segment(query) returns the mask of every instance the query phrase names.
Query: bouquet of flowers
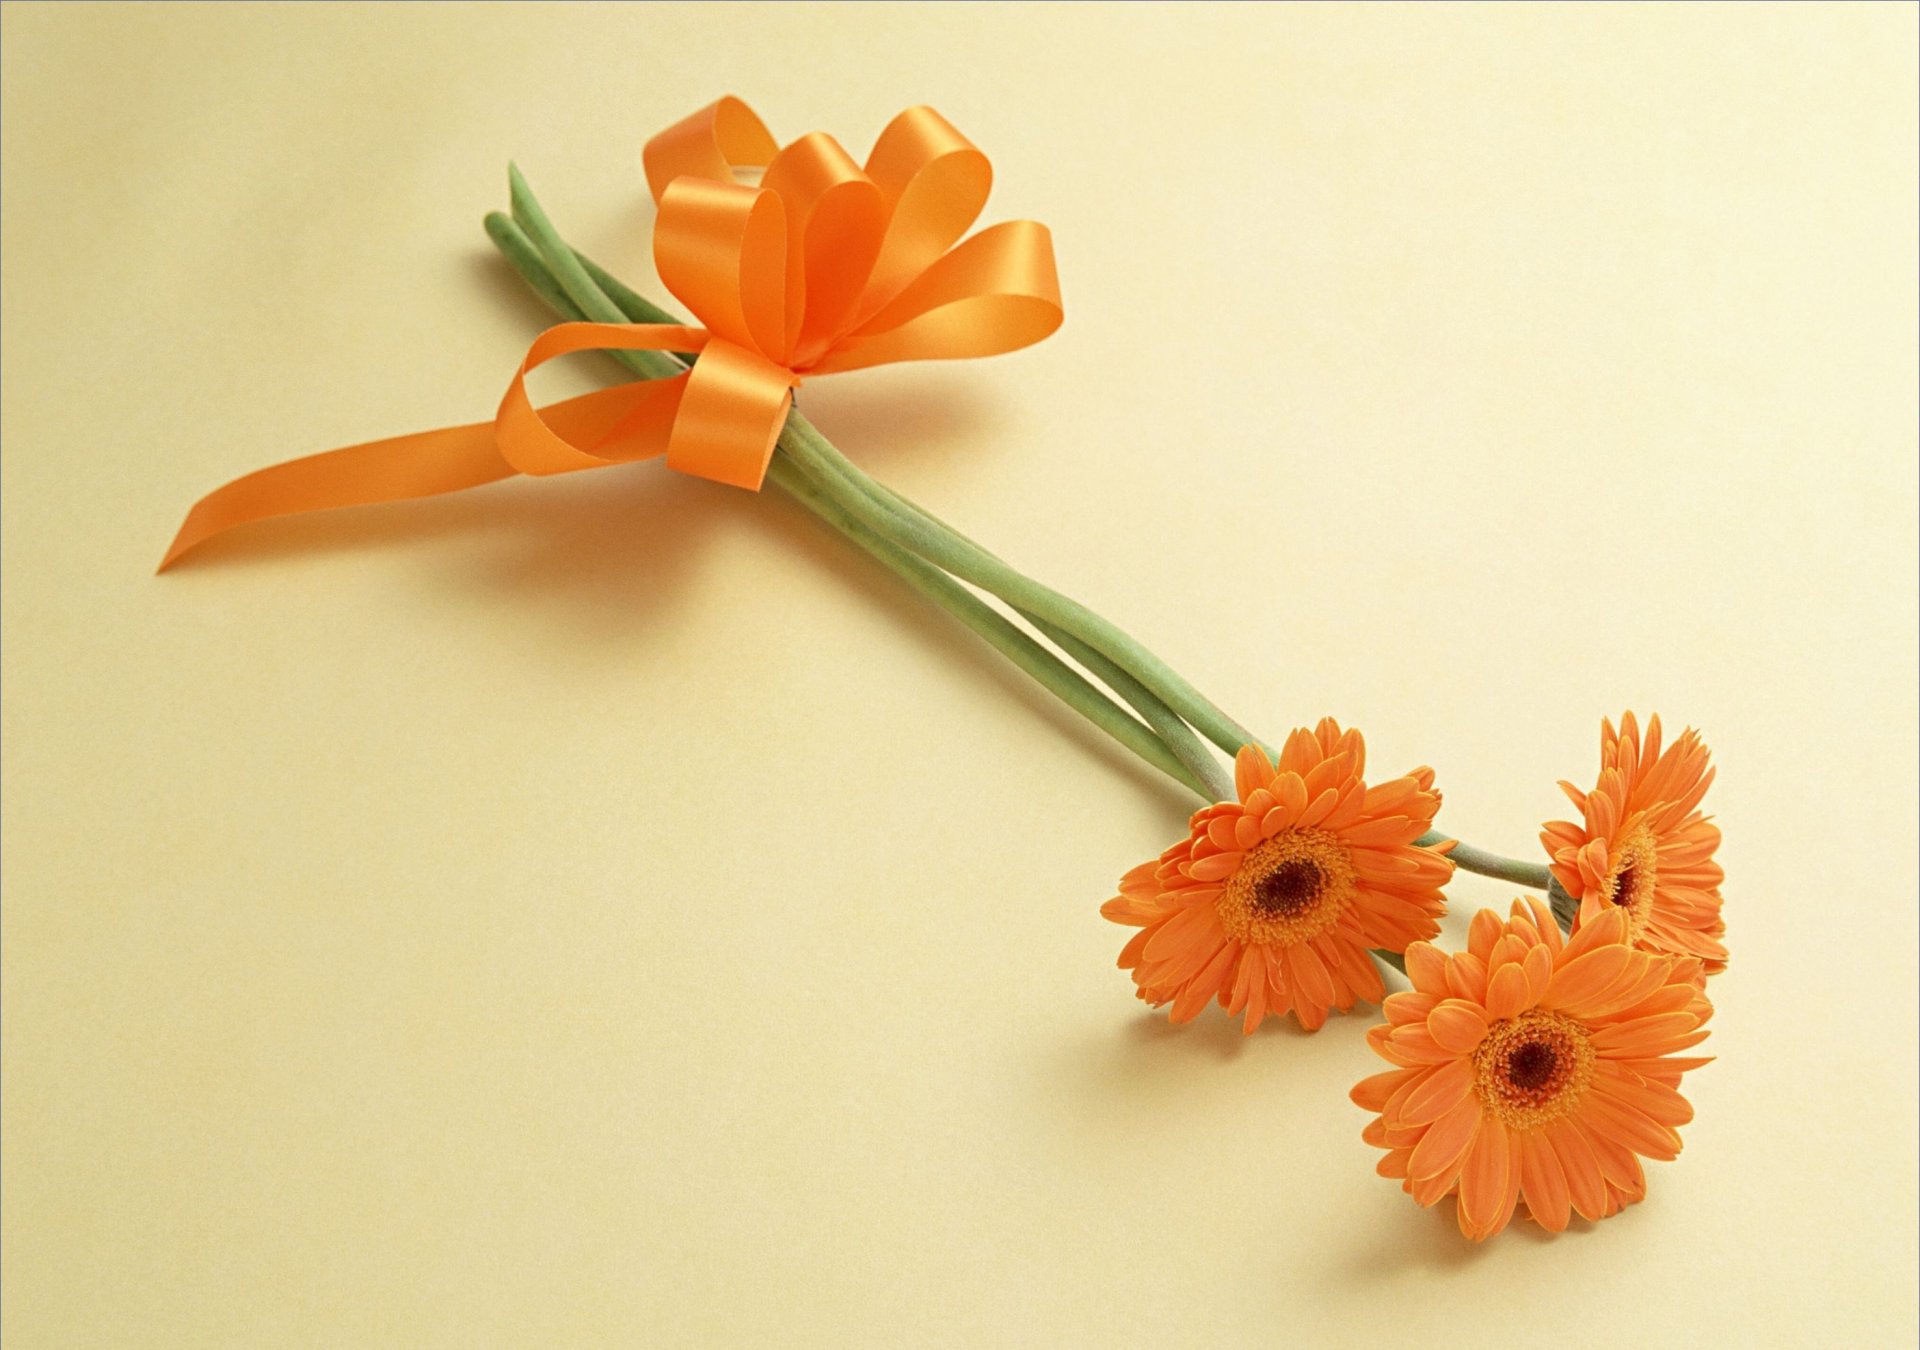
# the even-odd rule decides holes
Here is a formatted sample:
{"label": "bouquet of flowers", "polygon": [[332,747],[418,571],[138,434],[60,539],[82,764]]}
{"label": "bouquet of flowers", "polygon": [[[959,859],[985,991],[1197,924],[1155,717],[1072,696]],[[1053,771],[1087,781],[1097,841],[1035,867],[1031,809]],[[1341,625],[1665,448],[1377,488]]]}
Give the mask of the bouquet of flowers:
{"label": "bouquet of flowers", "polygon": [[[1290,1015],[1309,1031],[1363,1003],[1384,1008],[1368,1044],[1390,1067],[1351,1088],[1380,1170],[1426,1207],[1455,1196],[1460,1231],[1478,1241],[1502,1230],[1520,1209],[1550,1231],[1608,1216],[1646,1193],[1642,1159],[1673,1159],[1692,1110],[1679,1090],[1712,1011],[1707,980],[1725,968],[1716,828],[1700,808],[1714,773],[1697,732],[1666,740],[1658,717],[1602,722],[1599,770],[1590,790],[1561,783],[1578,817],[1542,826],[1540,860],[1507,859],[1434,828],[1442,801],[1433,768],[1369,778],[1363,735],[1326,717],[1267,743],[1112,622],[1036,580],[863,472],[795,407],[805,380],[890,362],[997,355],[1047,338],[1063,317],[1049,231],[1033,221],[1004,222],[970,234],[992,184],[989,160],[932,108],[910,108],[887,126],[863,164],[821,132],[781,146],[745,103],[726,97],[658,134],[645,146],[644,170],[658,209],[653,248],[661,280],[697,323],[663,310],[566,243],[515,169],[509,211],[485,219],[494,244],[562,321],[535,339],[493,419],[316,454],[246,475],[196,503],[164,558],[163,570],[212,535],[271,517],[447,493],[522,474],[548,475],[663,457],[668,468],[750,491],[780,490],[982,638],[1095,726],[1200,799],[1183,838],[1124,874],[1100,913],[1135,931],[1118,955],[1140,998],[1184,1024],[1215,1003],[1252,1035],[1266,1018]],[[609,352],[637,379],[537,408],[525,377],[556,356]],[[1497,878],[1534,893],[1473,917],[1464,951],[1434,945],[1455,868]],[[1412,988],[1388,995],[1381,963],[1401,972]]]}

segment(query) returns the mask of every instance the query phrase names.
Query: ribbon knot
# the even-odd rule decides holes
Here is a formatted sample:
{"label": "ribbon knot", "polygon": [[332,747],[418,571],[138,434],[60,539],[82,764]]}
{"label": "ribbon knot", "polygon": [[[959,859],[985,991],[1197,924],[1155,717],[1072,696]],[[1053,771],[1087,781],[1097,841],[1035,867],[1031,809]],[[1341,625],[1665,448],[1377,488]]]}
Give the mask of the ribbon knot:
{"label": "ribbon knot", "polygon": [[[531,346],[492,421],[347,447],[264,469],[219,488],[192,508],[161,567],[220,530],[267,517],[455,491],[516,474],[545,475],[663,456],[673,469],[757,491],[797,388],[805,378],[895,362],[987,356],[1031,345],[1058,328],[1062,312],[1049,232],[1036,221],[1006,221],[963,239],[985,205],[993,177],[988,159],[931,107],[909,108],[886,126],[863,167],[831,136],[814,132],[782,148],[746,103],[728,96],[658,134],[644,147],[644,167],[658,210],[653,252],[661,281],[695,317],[697,325],[562,323],[543,332]],[[536,409],[524,389],[527,373],[556,356],[593,349],[676,351],[697,355],[689,371],[671,378],[637,381]]]}

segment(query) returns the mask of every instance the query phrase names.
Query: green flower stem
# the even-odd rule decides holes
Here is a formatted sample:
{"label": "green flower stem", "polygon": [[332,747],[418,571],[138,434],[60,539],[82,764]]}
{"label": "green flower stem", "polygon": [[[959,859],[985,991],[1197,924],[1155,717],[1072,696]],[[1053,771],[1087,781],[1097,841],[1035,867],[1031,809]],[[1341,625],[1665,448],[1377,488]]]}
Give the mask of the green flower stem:
{"label": "green flower stem", "polygon": [[902,580],[955,616],[1043,686],[1135,754],[1203,797],[1209,786],[1180,762],[1154,733],[1129,716],[1061,660],[947,574],[918,557],[895,547],[863,527],[793,464],[776,458],[769,468],[768,479],[900,576]]}
{"label": "green flower stem", "polygon": [[895,509],[875,483],[843,456],[797,411],[788,422],[792,437],[782,434],[782,449],[798,458],[818,479],[829,477],[844,487],[841,500],[858,519],[897,544],[910,549],[958,577],[998,596],[1010,605],[1070,633],[1124,669],[1208,739],[1231,755],[1257,739],[1135,639],[1078,602],[1033,580],[923,512]]}
{"label": "green flower stem", "polygon": [[[487,214],[483,223],[488,236],[512,267],[544,303],[564,318],[577,321],[583,317],[583,313],[554,278],[537,248],[516,220],[498,211]],[[629,354],[609,352],[606,354],[624,356]]]}
{"label": "green flower stem", "polygon": [[[1464,870],[1544,891],[1548,889],[1551,876],[1546,865],[1507,858],[1457,841],[1448,855],[1456,865]],[[1445,841],[1451,837],[1440,831],[1431,831],[1414,841],[1417,846],[1429,846]]]}
{"label": "green flower stem", "polygon": [[1027,611],[1017,610],[1035,629],[1099,679],[1136,710],[1184,766],[1206,785],[1202,794],[1211,802],[1231,800],[1237,793],[1231,776],[1212,751],[1198,739],[1184,720],[1131,674],[1068,632]]}
{"label": "green flower stem", "polygon": [[[812,481],[798,464],[776,457],[770,465],[768,479],[986,640],[1047,689],[1138,756],[1204,798],[1214,799],[1224,780],[1216,760],[1206,760],[1211,777],[1188,764],[1152,730],[1133,719],[1047,649],[938,568],[876,536],[852,518]],[[591,277],[595,269],[582,258],[579,275],[591,278],[573,292],[559,284],[546,264],[547,252],[530,239],[518,222],[494,212],[486,221],[487,232],[518,272],[555,311],[569,320],[618,313],[612,322],[629,322],[625,305],[610,299]],[[651,377],[659,373],[658,362],[627,359],[658,356],[654,352],[609,352],[638,374]],[[1118,689],[1131,682],[1123,671],[1089,668]],[[669,374],[684,368],[673,360]]]}
{"label": "green flower stem", "polygon": [[1558,880],[1549,876],[1546,888],[1551,909],[1562,929],[1570,933],[1580,908],[1580,901],[1571,896],[1561,885]]}
{"label": "green flower stem", "polygon": [[[1229,800],[1236,794],[1231,776],[1177,712],[1126,669],[1048,618],[1015,604],[1015,612],[1134,707],[1185,764],[1209,783],[1212,801]],[[870,476],[863,489],[886,508],[922,519],[929,528],[946,532],[977,551],[992,556],[984,547]]]}
{"label": "green flower stem", "polygon": [[[540,251],[516,220],[500,212],[487,214],[484,223],[487,233],[506,259],[535,293],[566,321],[583,321],[589,318],[588,310],[574,301],[555,279]],[[633,350],[609,350],[602,353],[644,378],[658,378],[680,373],[686,368],[671,356],[665,356],[666,366],[660,364],[661,353]],[[617,322],[633,322],[622,313]]]}
{"label": "green flower stem", "polygon": [[[632,318],[605,295],[573,251],[559,237],[516,166],[508,166],[514,222],[519,225],[545,267],[551,282],[557,284],[584,318],[607,323],[648,322],[676,322],[658,310],[659,317]],[[650,378],[669,377],[682,371],[684,362],[665,352],[635,352],[635,360],[622,363]],[[510,253],[509,258],[518,267],[521,261]]]}
{"label": "green flower stem", "polygon": [[[1186,721],[1228,752],[1258,740],[1126,633],[1078,603],[1023,576],[987,550],[871,478],[847,460],[796,409],[777,442],[813,488],[813,498],[795,497],[906,578],[896,559],[910,554],[998,596],[1138,709],[1153,730],[1159,753],[1141,753],[1130,738],[1143,728],[1010,623],[1005,625],[1105,705],[1098,716],[1068,697],[1067,701],[1153,764],[1211,800],[1230,800],[1234,793],[1220,766],[1185,730]],[[516,169],[511,172],[514,219],[495,213],[486,218],[487,233],[534,290],[564,316],[608,322],[676,323],[680,320],[625,286],[561,240]],[[1459,868],[1545,891],[1551,879],[1546,866],[1510,859],[1457,841],[1450,856]],[[676,373],[683,367],[671,357],[646,352],[609,352],[629,368],[647,377]],[[1121,735],[1105,723],[1109,711],[1134,730]],[[1427,846],[1449,838],[1434,830],[1415,842]],[[797,478],[769,470],[783,489]],[[945,605],[941,598],[909,576],[909,582]],[[1031,651],[1016,659],[1030,673]],[[860,526],[871,538],[856,536],[847,526]],[[1168,770],[1162,760],[1171,757],[1181,771]],[[869,540],[887,545],[891,553],[874,549]],[[946,605],[978,632],[973,620]],[[954,590],[979,604],[962,586]],[[982,605],[995,621],[1006,621]]]}

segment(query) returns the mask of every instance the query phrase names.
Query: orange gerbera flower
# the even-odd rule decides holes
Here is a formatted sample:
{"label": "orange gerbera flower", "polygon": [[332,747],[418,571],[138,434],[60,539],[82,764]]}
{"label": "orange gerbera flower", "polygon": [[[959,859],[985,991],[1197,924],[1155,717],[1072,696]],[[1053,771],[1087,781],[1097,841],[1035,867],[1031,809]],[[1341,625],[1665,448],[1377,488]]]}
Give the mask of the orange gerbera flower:
{"label": "orange gerbera flower", "polygon": [[1117,896],[1101,908],[1106,918],[1142,929],[1123,949],[1118,965],[1133,972],[1139,996],[1156,1007],[1172,1002],[1171,1021],[1187,1022],[1215,998],[1252,1033],[1265,1015],[1293,1011],[1304,1028],[1318,1029],[1332,1008],[1350,1009],[1358,998],[1377,1003],[1385,990],[1367,949],[1398,951],[1437,932],[1444,903],[1440,890],[1453,872],[1443,848],[1414,847],[1441,805],[1431,769],[1423,768],[1369,789],[1363,781],[1365,750],[1361,735],[1328,719],[1288,737],[1276,767],[1258,746],[1243,747],[1236,758],[1237,801],[1218,803],[1193,814],[1189,837],[1124,876]]}
{"label": "orange gerbera flower", "polygon": [[1583,816],[1583,822],[1554,821],[1544,824],[1541,840],[1551,858],[1550,873],[1579,905],[1574,929],[1614,907],[1627,912],[1633,945],[1655,952],[1700,958],[1708,975],[1726,969],[1726,954],[1719,888],[1724,872],[1712,859],[1722,835],[1697,808],[1714,776],[1706,746],[1691,728],[1662,752],[1659,717],[1650,718],[1643,744],[1633,713],[1627,712],[1617,735],[1610,721],[1602,719],[1601,772],[1594,790],[1585,794],[1564,781],[1560,785]]}
{"label": "orange gerbera flower", "polygon": [[1474,916],[1467,952],[1448,957],[1429,943],[1415,943],[1405,954],[1413,990],[1386,999],[1387,1022],[1370,1030],[1369,1044],[1397,1068],[1361,1081],[1350,1094],[1357,1105],[1379,1113],[1362,1137],[1388,1152],[1378,1167],[1427,1207],[1457,1191],[1461,1232],[1478,1242],[1505,1228],[1521,1198],[1532,1217],[1553,1232],[1563,1231],[1573,1210],[1590,1220],[1606,1217],[1645,1195],[1640,1157],[1672,1159],[1682,1146],[1675,1128],[1691,1119],[1692,1108],[1677,1090],[1682,1073],[1709,1061],[1675,1055],[1702,1040],[1711,1008],[1698,988],[1698,961],[1637,951],[1627,944],[1628,916],[1617,908],[1598,914],[1565,942],[1544,903],[1518,900],[1504,925],[1488,910]]}

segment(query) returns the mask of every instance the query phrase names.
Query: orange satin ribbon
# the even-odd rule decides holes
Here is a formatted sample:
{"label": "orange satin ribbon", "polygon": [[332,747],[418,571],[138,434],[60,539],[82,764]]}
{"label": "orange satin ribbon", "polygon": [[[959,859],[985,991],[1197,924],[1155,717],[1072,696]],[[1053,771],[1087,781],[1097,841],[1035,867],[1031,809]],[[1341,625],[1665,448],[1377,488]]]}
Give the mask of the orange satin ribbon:
{"label": "orange satin ribbon", "polygon": [[[993,355],[1035,343],[1059,327],[1062,312],[1049,232],[1035,221],[1002,222],[960,242],[984,206],[992,179],[988,159],[934,110],[921,106],[899,114],[883,131],[863,170],[830,135],[812,133],[781,149],[746,103],[728,96],[655,136],[644,148],[644,167],[659,210],[653,247],[659,276],[703,325],[561,323],[538,336],[513,379],[494,420],[347,447],[262,469],[219,488],[193,506],[161,564],[161,571],[213,534],[259,519],[457,491],[521,473],[540,476],[665,455],[670,468],[757,491],[801,377],[902,361]],[[525,374],[556,356],[592,349],[697,352],[690,371],[670,378],[636,381],[536,409],[525,392]],[[735,169],[763,167],[758,187],[737,182]]]}

